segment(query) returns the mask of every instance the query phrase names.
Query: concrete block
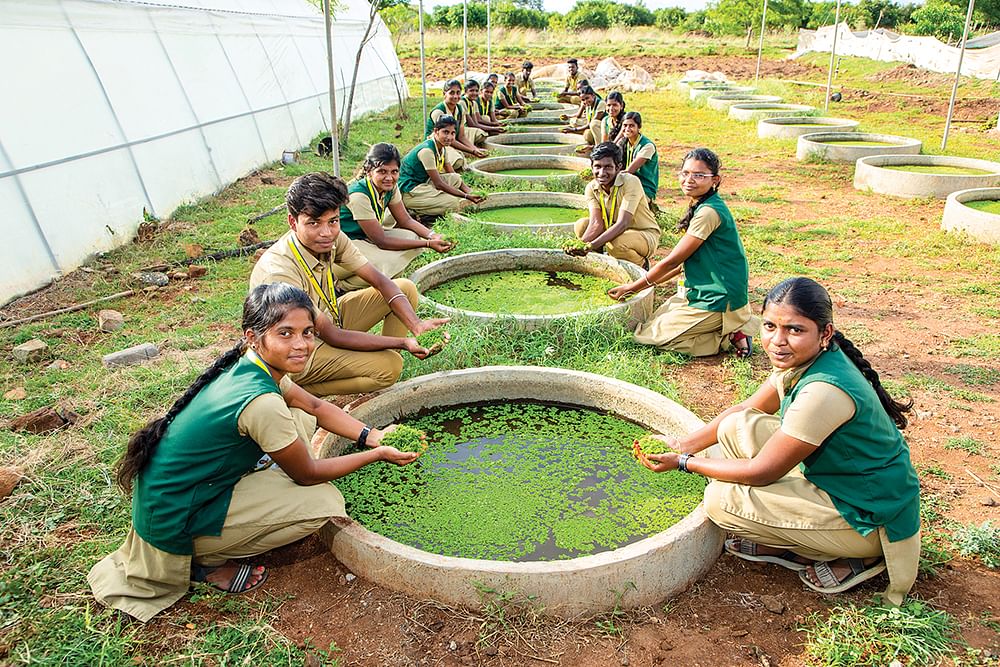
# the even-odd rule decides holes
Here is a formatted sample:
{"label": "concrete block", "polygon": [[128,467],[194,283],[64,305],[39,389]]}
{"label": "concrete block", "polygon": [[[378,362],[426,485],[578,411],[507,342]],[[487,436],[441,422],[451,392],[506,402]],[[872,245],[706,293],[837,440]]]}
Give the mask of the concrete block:
{"label": "concrete block", "polygon": [[22,363],[33,363],[38,361],[44,356],[48,349],[47,343],[39,339],[33,339],[13,348],[12,353],[16,360]]}
{"label": "concrete block", "polygon": [[150,343],[145,343],[106,355],[102,359],[102,363],[107,367],[112,367],[134,365],[155,357],[159,355],[159,351],[157,347]]}

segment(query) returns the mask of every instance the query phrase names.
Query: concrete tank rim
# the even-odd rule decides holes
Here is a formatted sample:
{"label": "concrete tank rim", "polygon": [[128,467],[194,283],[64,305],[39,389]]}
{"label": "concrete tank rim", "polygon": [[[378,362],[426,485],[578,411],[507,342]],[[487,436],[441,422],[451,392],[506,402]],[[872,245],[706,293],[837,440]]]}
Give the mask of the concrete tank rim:
{"label": "concrete tank rim", "polygon": [[[954,191],[1000,186],[1000,162],[955,156],[926,155],[876,155],[860,158],[856,161],[853,185],[855,189],[864,190],[868,189],[883,194],[908,198],[930,197],[945,199]],[[899,165],[957,166],[979,169],[990,172],[986,174],[937,174],[885,169],[884,167]]]}
{"label": "concrete tank rim", "polygon": [[942,215],[941,228],[946,231],[960,231],[980,241],[994,245],[1000,245],[1000,214],[977,210],[968,206],[966,202],[979,201],[1000,201],[1000,185],[994,187],[972,188],[953,192],[948,195]]}
{"label": "concrete tank rim", "polygon": [[[947,155],[923,154],[919,155],[895,155],[871,156],[859,158],[858,162],[870,167],[880,168],[887,166],[912,165],[945,166],[963,166],[988,170],[993,169],[990,173],[982,176],[1000,174],[1000,162],[978,158],[971,158]],[[950,177],[963,178],[975,178],[977,175],[946,175]],[[917,176],[941,176],[933,174],[922,174],[918,172],[909,172]]]}
{"label": "concrete tank rim", "polygon": [[[909,137],[870,132],[857,131],[846,138],[843,132],[830,132],[818,131],[800,135],[799,141],[812,144],[835,143],[839,141],[875,141],[894,144],[898,146],[913,147],[922,146],[922,140]],[[827,138],[831,141],[823,141]]]}
{"label": "concrete tank rim", "polygon": [[[830,161],[855,162],[858,158],[873,155],[908,154],[919,154],[923,146],[922,141],[908,137],[878,133],[854,131],[849,133],[841,131],[837,132],[821,131],[798,135],[795,155],[798,160],[805,160],[814,155],[818,155]],[[849,146],[840,144],[849,141],[870,141],[888,144],[884,146]]]}
{"label": "concrete tank rim", "polygon": [[[796,139],[800,136],[816,132],[838,132],[843,133],[859,131],[859,121],[841,118],[822,116],[764,116],[757,121],[758,138],[791,139]],[[816,122],[814,124],[824,126],[824,129],[820,129],[796,126],[802,124],[805,119]]]}
{"label": "concrete tank rim", "polygon": [[[484,202],[475,207],[470,207],[461,211],[452,212],[452,218],[463,223],[478,223],[499,231],[510,233],[518,231],[536,231],[543,234],[564,235],[574,235],[574,223],[537,224],[523,224],[499,223],[482,220],[474,220],[464,214],[473,209],[479,211],[503,208],[520,205],[552,205],[553,201],[564,201],[565,205],[557,203],[557,207],[587,209],[587,201],[585,195],[573,193],[563,193],[540,191],[512,191],[488,194]],[[525,201],[506,203],[506,199],[514,200],[519,199]]]}
{"label": "concrete tank rim", "polygon": [[[625,300],[593,310],[577,311],[553,315],[536,315],[512,313],[502,314],[460,309],[444,305],[429,298],[421,292],[419,297],[421,302],[450,317],[464,317],[488,321],[507,318],[527,327],[536,327],[552,322],[590,316],[621,314],[641,305],[644,300],[653,299],[653,288],[649,287],[634,294]],[[568,256],[562,250],[541,248],[504,248],[506,249],[481,251],[442,258],[421,267],[412,273],[409,279],[421,290],[423,280],[448,264],[474,263],[478,260],[487,260],[497,256],[549,256],[565,261]],[[591,253],[585,257],[576,259],[603,262],[611,268],[621,269],[631,280],[637,280],[647,274],[644,270],[633,264],[615,259],[599,253]]]}
{"label": "concrete tank rim", "polygon": [[[834,126],[849,126],[856,127],[860,125],[860,121],[838,117],[824,116],[807,117],[812,122],[825,125]],[[779,116],[760,119],[759,123],[771,125],[792,125],[801,123],[804,117],[800,116],[795,116],[783,117]],[[826,122],[828,121],[838,121],[836,122]]]}
{"label": "concrete tank rim", "polygon": [[[545,182],[549,179],[555,179],[562,183],[571,183],[575,180],[582,180],[579,174],[585,169],[589,169],[591,165],[589,159],[568,155],[534,154],[525,155],[506,155],[482,158],[471,163],[468,168],[474,173],[484,178],[491,179],[518,179],[528,182]],[[499,174],[495,171],[484,168],[510,161],[516,162],[519,166],[509,166],[497,167],[496,170],[511,168],[543,168],[572,169],[575,173],[546,175],[515,175]]]}
{"label": "concrete tank rim", "polygon": [[[512,132],[487,138],[485,143],[487,149],[497,151],[496,157],[519,154],[538,155],[536,154],[571,155],[576,151],[577,147],[584,144],[583,136],[578,134],[557,132]],[[532,142],[560,144],[558,146],[536,147],[525,145]]]}

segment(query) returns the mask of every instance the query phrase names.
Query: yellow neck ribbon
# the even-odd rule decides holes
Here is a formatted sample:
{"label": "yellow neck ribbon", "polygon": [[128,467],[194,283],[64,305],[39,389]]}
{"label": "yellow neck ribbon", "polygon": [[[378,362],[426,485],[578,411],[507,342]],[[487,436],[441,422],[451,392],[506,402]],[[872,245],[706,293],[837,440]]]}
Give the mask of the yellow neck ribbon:
{"label": "yellow neck ribbon", "polygon": [[293,239],[289,238],[288,243],[300,267],[304,272],[313,288],[317,291],[324,302],[326,303],[331,314],[338,326],[342,327],[341,316],[339,311],[335,289],[331,270],[327,267],[325,270],[325,275],[328,291],[328,293],[324,291],[319,283],[297,247]]}
{"label": "yellow neck ribbon", "polygon": [[615,223],[616,203],[616,197],[621,186],[613,186],[610,194],[606,201],[602,193],[603,188],[598,188],[598,198],[601,210],[605,231]]}
{"label": "yellow neck ribbon", "polygon": [[366,177],[366,184],[376,215],[376,219],[379,224],[382,224],[383,219],[387,203],[384,198],[379,197],[379,192],[374,186],[370,178],[371,177]]}
{"label": "yellow neck ribbon", "polygon": [[266,364],[253,349],[247,351],[246,355],[248,359],[260,368],[267,374],[273,378],[270,370]]}
{"label": "yellow neck ribbon", "polygon": [[433,142],[433,151],[435,155],[437,167],[439,173],[444,173],[446,147],[441,146],[439,150],[437,142],[432,140]]}
{"label": "yellow neck ribbon", "polygon": [[637,148],[638,148],[640,140],[642,135],[638,135],[634,145],[631,141],[625,142],[627,143],[626,150],[626,155],[625,166],[628,167],[632,163]]}

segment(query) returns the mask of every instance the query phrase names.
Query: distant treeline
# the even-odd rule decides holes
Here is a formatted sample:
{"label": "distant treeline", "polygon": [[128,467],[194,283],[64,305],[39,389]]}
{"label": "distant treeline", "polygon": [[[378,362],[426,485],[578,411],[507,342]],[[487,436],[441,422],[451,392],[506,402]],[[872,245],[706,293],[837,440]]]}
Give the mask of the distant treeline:
{"label": "distant treeline", "polygon": [[[543,11],[540,0],[492,0],[490,7],[492,25],[512,28],[577,30],[640,26],[652,26],[678,32],[693,32],[711,35],[746,35],[748,42],[760,25],[763,0],[712,0],[706,9],[690,12],[675,7],[650,10],[641,3],[631,4],[609,0],[578,0],[575,6],[565,14]],[[879,27],[916,35],[932,35],[954,42],[961,37],[968,0],[928,0],[925,5],[895,3],[888,0],[861,0],[842,3],[841,20],[848,22],[854,30]],[[768,30],[783,29],[815,28],[833,23],[836,4],[834,0],[769,0],[767,22]],[[394,0],[382,0],[382,18],[395,33],[416,30],[417,10],[404,2],[388,6]],[[434,7],[430,14],[425,14],[425,26],[444,29],[462,28],[463,22],[463,4]],[[977,0],[974,15],[977,30],[1000,24],[1000,0]],[[468,27],[485,29],[487,21],[486,3],[477,0],[468,2]]]}

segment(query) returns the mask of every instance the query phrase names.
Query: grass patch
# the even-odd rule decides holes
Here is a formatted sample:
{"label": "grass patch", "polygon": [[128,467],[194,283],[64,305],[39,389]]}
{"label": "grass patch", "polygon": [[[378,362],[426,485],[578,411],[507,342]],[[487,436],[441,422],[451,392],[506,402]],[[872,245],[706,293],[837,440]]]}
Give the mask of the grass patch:
{"label": "grass patch", "polygon": [[1000,369],[964,364],[955,364],[945,368],[945,371],[958,376],[965,384],[973,386],[991,386],[1000,382]]}
{"label": "grass patch", "polygon": [[996,334],[983,334],[972,337],[957,339],[949,345],[950,352],[956,356],[962,357],[965,356],[982,357],[992,359],[1000,359],[1000,335]]}
{"label": "grass patch", "polygon": [[968,436],[962,436],[949,438],[944,445],[945,449],[954,450],[960,450],[972,455],[978,455],[982,454],[985,445],[980,441]]}
{"label": "grass patch", "polygon": [[937,576],[941,567],[952,560],[953,556],[948,544],[948,539],[944,534],[933,530],[927,530],[921,534],[921,548],[918,565],[918,572],[921,576],[930,577]]}
{"label": "grass patch", "polygon": [[987,567],[993,569],[1000,568],[1000,527],[988,520],[978,526],[974,524],[960,527],[954,534],[953,539],[960,554],[964,556],[975,556]]}
{"label": "grass patch", "polygon": [[[947,393],[961,400],[972,402],[994,402],[993,398],[981,393],[956,387],[942,380],[930,376],[911,373],[907,373],[901,382],[889,381],[894,388],[900,388],[906,392],[900,395],[907,398],[910,394],[909,389],[919,389],[935,393]],[[895,396],[895,392],[889,391]]]}
{"label": "grass patch", "polygon": [[815,613],[807,619],[805,654],[812,662],[828,667],[885,666],[897,659],[907,665],[931,665],[953,655],[959,642],[953,637],[959,626],[952,616],[919,600],[911,600],[898,607],[843,605],[835,606],[827,618]]}
{"label": "grass patch", "polygon": [[918,472],[922,475],[932,476],[945,481],[951,480],[953,476],[942,468],[942,467],[936,464],[918,464],[916,467]]}

